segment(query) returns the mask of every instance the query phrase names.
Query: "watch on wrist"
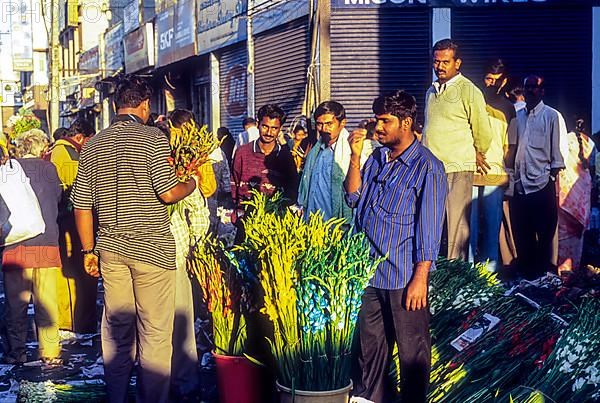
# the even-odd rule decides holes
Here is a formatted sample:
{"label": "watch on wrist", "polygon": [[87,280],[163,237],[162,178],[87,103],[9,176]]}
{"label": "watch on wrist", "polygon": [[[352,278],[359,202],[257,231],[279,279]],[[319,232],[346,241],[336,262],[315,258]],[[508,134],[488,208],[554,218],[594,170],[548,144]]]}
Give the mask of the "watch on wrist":
{"label": "watch on wrist", "polygon": [[95,254],[95,252],[93,248],[91,249],[82,249],[81,252],[83,255],[94,254]]}

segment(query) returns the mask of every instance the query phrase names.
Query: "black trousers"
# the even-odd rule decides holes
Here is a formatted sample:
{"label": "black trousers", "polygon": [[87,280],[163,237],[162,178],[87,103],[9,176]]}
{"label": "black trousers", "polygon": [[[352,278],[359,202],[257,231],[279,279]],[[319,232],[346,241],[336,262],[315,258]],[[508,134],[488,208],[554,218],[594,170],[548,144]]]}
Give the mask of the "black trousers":
{"label": "black trousers", "polygon": [[431,363],[431,341],[429,331],[430,314],[428,308],[415,311],[406,311],[404,302],[406,289],[386,290],[368,287],[362,298],[362,305],[359,315],[359,349],[358,360],[354,378],[354,396],[366,398],[376,403],[385,403],[390,401],[386,380],[390,367],[393,344],[397,342],[399,353],[402,403],[425,402],[428,388]]}
{"label": "black trousers", "polygon": [[519,270],[526,279],[534,279],[541,276],[547,271],[554,271],[553,257],[555,254],[553,250],[554,246],[553,240],[557,227],[558,218],[555,182],[550,180],[543,189],[526,195],[515,193],[510,204],[513,233],[517,254],[517,259]]}

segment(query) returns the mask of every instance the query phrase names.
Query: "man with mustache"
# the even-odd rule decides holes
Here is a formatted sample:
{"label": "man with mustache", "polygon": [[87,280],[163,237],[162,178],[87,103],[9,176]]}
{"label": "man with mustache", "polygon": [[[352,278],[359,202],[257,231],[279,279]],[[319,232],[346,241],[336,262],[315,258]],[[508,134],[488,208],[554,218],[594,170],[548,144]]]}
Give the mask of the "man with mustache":
{"label": "man with mustache", "polygon": [[276,104],[267,104],[259,109],[257,114],[259,125],[259,138],[242,146],[235,152],[232,171],[232,193],[233,199],[239,211],[243,209],[242,201],[250,199],[250,189],[256,189],[270,196],[278,190],[282,191],[289,204],[295,204],[297,196],[298,178],[296,167],[291,153],[288,147],[280,145],[277,140],[286,119],[285,112]]}
{"label": "man with mustache", "polygon": [[445,39],[436,43],[433,48],[433,67],[438,78],[426,92],[425,113],[425,121],[423,133],[423,143],[444,164],[449,190],[446,207],[448,258],[458,258],[467,260],[470,231],[469,224],[471,209],[471,198],[474,172],[478,166],[484,166],[485,154],[489,148],[492,137],[485,101],[481,91],[469,80],[460,73],[461,59],[458,45],[450,39]]}
{"label": "man with mustache", "polygon": [[[314,117],[320,137],[319,142],[313,147],[307,156],[300,184],[298,203],[303,208],[305,217],[307,221],[311,213],[320,212],[325,220],[332,218],[344,218],[347,224],[351,224],[353,217],[353,210],[344,202],[344,194],[343,183],[350,166],[351,149],[348,142],[349,132],[345,129],[346,121],[346,115],[344,107],[340,103],[333,101],[325,101],[318,106],[314,113]],[[368,157],[368,152],[365,146],[360,159],[361,167]]]}

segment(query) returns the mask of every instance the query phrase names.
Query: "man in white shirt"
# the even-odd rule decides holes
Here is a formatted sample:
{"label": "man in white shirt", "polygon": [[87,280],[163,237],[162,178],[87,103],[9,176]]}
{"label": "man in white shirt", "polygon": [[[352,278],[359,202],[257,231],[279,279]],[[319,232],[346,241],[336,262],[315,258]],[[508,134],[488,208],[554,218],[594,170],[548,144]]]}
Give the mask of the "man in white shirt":
{"label": "man in white shirt", "polygon": [[247,144],[256,140],[259,138],[259,132],[256,120],[252,117],[245,117],[242,122],[245,131],[239,133],[235,140],[234,153],[237,149],[243,145]]}
{"label": "man in white shirt", "polygon": [[559,144],[560,136],[567,135],[565,121],[559,112],[543,103],[544,89],[544,80],[541,76],[531,75],[524,80],[524,90],[527,107],[517,113],[517,150],[515,160],[514,185],[514,195],[511,204],[512,223],[520,271],[525,278],[534,279],[553,269],[554,244],[553,240],[557,226],[557,206],[555,180],[560,170],[565,167]]}

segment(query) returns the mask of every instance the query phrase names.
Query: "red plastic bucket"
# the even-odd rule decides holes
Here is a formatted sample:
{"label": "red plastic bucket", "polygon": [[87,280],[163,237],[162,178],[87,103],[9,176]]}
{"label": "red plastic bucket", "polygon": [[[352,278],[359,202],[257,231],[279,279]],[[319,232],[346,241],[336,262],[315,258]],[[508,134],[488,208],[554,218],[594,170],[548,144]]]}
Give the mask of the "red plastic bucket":
{"label": "red plastic bucket", "polygon": [[220,403],[264,403],[262,390],[261,367],[251,361],[245,357],[220,355],[213,352],[216,366],[217,380],[219,399]]}

